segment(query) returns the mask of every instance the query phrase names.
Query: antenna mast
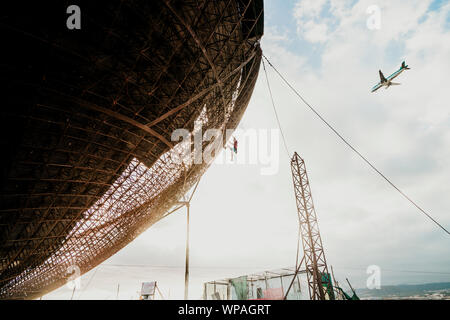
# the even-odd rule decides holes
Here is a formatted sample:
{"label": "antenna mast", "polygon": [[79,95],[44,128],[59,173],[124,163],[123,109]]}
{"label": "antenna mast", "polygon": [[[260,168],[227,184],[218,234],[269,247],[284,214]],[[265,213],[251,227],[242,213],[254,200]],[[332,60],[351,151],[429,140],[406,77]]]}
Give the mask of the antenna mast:
{"label": "antenna mast", "polygon": [[335,299],[330,275],[328,271],[327,265],[321,239],[316,215],[312,198],[306,167],[303,159],[295,152],[291,160],[291,167],[299,221],[299,225],[304,254],[304,263],[305,263],[310,299],[315,300]]}

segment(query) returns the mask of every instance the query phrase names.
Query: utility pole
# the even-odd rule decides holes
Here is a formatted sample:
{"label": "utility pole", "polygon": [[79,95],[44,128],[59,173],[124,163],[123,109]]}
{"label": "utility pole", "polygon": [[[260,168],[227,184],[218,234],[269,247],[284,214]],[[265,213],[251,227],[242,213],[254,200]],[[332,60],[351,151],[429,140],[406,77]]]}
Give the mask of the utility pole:
{"label": "utility pole", "polygon": [[185,272],[185,288],[184,299],[186,300],[188,299],[189,283],[189,219],[190,203],[188,202],[186,203],[187,213],[187,221],[186,240],[186,253]]}
{"label": "utility pole", "polygon": [[190,205],[190,201],[179,201],[178,204],[186,206],[187,212],[186,236],[186,247],[185,268],[185,285],[184,296],[184,300],[188,300],[189,284],[189,217]]}
{"label": "utility pole", "polygon": [[186,205],[187,213],[186,236],[186,249],[185,272],[185,286],[184,299],[186,300],[188,299],[189,285],[189,220],[190,206],[190,202],[197,188],[200,181],[200,178],[196,183],[190,197],[183,197],[183,201],[180,201],[176,204],[179,206],[173,210],[169,212],[166,216],[176,211]]}
{"label": "utility pole", "polygon": [[[291,167],[299,221],[299,225],[304,254],[304,261],[306,269],[310,299],[315,300],[322,300],[329,299],[334,300],[334,293],[332,289],[332,284],[326,261],[321,239],[318,224],[311,193],[306,167],[303,159],[295,152],[291,160]],[[325,290],[324,286],[329,289]]]}

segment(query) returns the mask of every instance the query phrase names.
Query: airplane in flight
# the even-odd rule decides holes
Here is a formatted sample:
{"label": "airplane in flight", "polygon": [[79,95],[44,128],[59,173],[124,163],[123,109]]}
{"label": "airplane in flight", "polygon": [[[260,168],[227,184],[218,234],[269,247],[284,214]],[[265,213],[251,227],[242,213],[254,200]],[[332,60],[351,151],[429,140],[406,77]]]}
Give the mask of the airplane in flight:
{"label": "airplane in flight", "polygon": [[400,83],[398,83],[392,82],[392,80],[405,70],[409,70],[410,69],[405,63],[405,61],[403,61],[399,70],[398,70],[389,76],[386,79],[380,69],[379,72],[380,78],[380,82],[373,87],[371,91],[372,92],[374,92],[385,85],[385,89],[387,89],[392,85],[400,85]]}

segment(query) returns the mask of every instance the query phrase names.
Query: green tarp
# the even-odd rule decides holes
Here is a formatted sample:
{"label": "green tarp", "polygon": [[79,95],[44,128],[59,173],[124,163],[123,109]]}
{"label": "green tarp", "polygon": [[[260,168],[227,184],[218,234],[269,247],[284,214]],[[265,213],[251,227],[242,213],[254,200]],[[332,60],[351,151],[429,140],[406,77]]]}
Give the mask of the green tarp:
{"label": "green tarp", "polygon": [[332,283],[331,279],[330,274],[326,273],[324,273],[321,275],[321,279],[322,285],[325,289],[328,295],[329,299],[335,300],[334,299],[334,292]]}
{"label": "green tarp", "polygon": [[360,300],[358,296],[354,292],[353,296],[349,296],[342,288],[338,287],[336,287],[344,296],[346,300]]}
{"label": "green tarp", "polygon": [[248,294],[247,277],[245,276],[241,276],[243,277],[236,278],[231,280],[231,283],[235,290],[237,300],[247,300]]}

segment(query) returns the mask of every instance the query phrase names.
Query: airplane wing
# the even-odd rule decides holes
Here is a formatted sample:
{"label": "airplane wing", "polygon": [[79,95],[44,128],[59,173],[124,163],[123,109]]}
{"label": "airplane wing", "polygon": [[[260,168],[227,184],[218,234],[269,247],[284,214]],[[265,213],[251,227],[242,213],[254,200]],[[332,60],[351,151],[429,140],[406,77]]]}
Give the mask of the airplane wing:
{"label": "airplane wing", "polygon": [[379,70],[380,80],[382,82],[386,82],[387,81],[382,72],[380,71],[382,70]]}

